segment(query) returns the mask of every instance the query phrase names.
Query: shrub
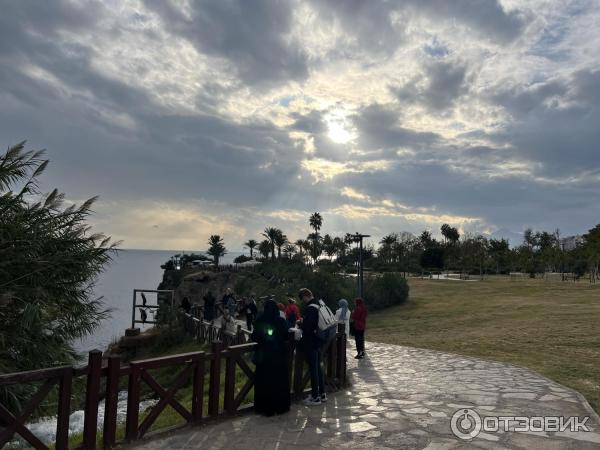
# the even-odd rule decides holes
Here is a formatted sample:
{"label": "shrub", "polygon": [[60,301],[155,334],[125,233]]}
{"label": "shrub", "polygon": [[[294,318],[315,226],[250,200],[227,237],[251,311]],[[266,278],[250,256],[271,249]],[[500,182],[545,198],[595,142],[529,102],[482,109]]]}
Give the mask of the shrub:
{"label": "shrub", "polygon": [[370,310],[376,310],[391,306],[395,306],[403,304],[408,299],[409,289],[407,281],[398,273],[385,273],[381,276],[370,277],[365,279],[364,291],[365,299],[367,306]]}

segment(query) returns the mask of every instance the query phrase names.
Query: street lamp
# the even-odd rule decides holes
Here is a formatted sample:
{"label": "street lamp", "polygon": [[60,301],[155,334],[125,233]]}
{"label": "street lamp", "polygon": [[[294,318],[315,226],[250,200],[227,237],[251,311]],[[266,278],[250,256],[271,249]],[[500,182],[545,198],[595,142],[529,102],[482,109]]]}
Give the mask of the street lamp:
{"label": "street lamp", "polygon": [[358,272],[358,283],[357,288],[359,298],[363,298],[363,286],[364,288],[363,281],[363,238],[367,238],[371,236],[369,235],[361,234],[357,232],[353,236],[354,241],[359,243],[359,249]]}

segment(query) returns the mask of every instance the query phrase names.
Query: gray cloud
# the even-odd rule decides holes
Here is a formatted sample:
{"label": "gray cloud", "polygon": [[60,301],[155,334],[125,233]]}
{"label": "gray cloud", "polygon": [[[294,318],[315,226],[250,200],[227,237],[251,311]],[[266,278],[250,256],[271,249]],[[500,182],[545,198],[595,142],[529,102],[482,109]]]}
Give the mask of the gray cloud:
{"label": "gray cloud", "polygon": [[[391,19],[391,13],[393,9],[393,4],[378,0],[366,2],[362,0],[349,0],[340,2],[335,0],[312,0],[311,4],[315,7],[321,19],[327,22],[339,24],[347,35],[353,38],[352,46],[358,49],[363,50],[371,54],[391,54],[404,40],[404,24],[395,27]],[[341,53],[338,48],[337,53]]]}
{"label": "gray cloud", "polygon": [[520,35],[527,23],[523,13],[518,11],[506,12],[498,0],[481,1],[477,0],[456,0],[452,1],[440,0],[410,0],[417,12],[424,12],[436,18],[443,20],[457,20],[475,29],[480,36],[503,42],[512,41]]}
{"label": "gray cloud", "polygon": [[586,69],[578,71],[568,78],[559,78],[529,86],[498,87],[490,96],[492,103],[501,105],[513,116],[513,120],[490,136],[499,143],[510,143],[525,158],[539,163],[542,168],[538,171],[540,176],[555,177],[559,176],[580,178],[583,176],[597,173],[600,166],[600,153],[597,146],[600,141],[600,129],[597,125],[600,121],[600,81],[600,70]]}
{"label": "gray cloud", "polygon": [[308,75],[307,57],[300,44],[289,38],[293,9],[289,3],[267,0],[259,0],[250,2],[243,0],[200,1],[190,2],[189,17],[171,3],[160,0],[146,0],[145,4],[159,13],[167,28],[173,32],[189,40],[200,52],[228,59],[237,70],[240,77],[245,83],[256,86],[269,87],[274,83],[284,83],[290,80],[302,80]]}
{"label": "gray cloud", "polygon": [[437,134],[429,132],[418,132],[401,126],[400,119],[400,114],[390,106],[374,104],[362,109],[354,118],[354,122],[358,130],[358,140],[359,148],[364,149],[388,149],[397,150],[403,147],[416,148],[420,148],[431,145],[437,141],[439,137]]}
{"label": "gray cloud", "polygon": [[433,60],[424,63],[423,71],[424,75],[418,75],[406,84],[400,87],[392,87],[391,89],[396,95],[400,102],[417,103],[431,110],[442,112],[451,107],[458,98],[468,92],[469,88],[469,84],[467,74],[467,68],[464,63],[444,60]]}

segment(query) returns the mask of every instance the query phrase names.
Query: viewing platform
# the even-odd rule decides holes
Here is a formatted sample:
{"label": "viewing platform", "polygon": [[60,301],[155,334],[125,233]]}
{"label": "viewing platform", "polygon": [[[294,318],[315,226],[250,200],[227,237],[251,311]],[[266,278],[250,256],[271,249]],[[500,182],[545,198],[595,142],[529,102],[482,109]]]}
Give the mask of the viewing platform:
{"label": "viewing platform", "polygon": [[[527,369],[506,364],[434,351],[398,346],[368,343],[366,359],[360,360],[348,359],[349,387],[330,396],[326,404],[310,407],[293,403],[290,413],[269,418],[248,414],[200,427],[191,427],[157,439],[138,442],[127,449],[279,449],[414,449],[440,450],[463,449],[591,450],[600,448],[600,420],[580,394]],[[459,439],[451,430],[453,415],[466,409],[474,411],[482,418],[494,416],[505,417],[589,417],[585,424],[590,431],[541,432],[481,431],[472,440]],[[513,430],[517,425],[513,420],[508,427]]]}

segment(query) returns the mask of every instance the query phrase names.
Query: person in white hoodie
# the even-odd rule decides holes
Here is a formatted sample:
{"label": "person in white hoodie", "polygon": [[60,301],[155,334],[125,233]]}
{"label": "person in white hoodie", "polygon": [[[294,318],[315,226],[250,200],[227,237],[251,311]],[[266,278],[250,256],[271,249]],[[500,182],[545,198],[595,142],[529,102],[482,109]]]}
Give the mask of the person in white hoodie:
{"label": "person in white hoodie", "polygon": [[350,320],[351,312],[348,307],[348,303],[346,299],[340,299],[338,303],[339,308],[337,310],[335,316],[339,324],[345,324],[345,332],[348,338],[350,331],[350,326],[349,324]]}

